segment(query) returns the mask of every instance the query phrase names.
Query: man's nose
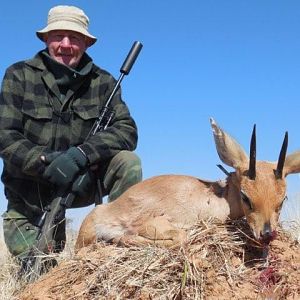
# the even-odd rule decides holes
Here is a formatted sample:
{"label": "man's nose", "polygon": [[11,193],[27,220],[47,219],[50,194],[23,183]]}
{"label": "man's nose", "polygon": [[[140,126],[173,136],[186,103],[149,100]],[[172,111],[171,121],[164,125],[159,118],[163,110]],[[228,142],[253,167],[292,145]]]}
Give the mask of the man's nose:
{"label": "man's nose", "polygon": [[70,47],[71,45],[71,44],[70,40],[68,36],[66,36],[62,38],[60,45],[66,47]]}

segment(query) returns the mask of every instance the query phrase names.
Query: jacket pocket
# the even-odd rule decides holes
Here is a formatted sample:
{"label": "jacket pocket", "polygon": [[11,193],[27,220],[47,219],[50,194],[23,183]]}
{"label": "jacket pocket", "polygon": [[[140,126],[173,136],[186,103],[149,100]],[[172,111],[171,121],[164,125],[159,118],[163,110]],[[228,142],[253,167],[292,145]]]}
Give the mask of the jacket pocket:
{"label": "jacket pocket", "polygon": [[85,140],[89,133],[92,127],[97,119],[99,115],[99,105],[87,105],[85,106],[73,106],[73,117],[71,129],[71,143],[76,145],[81,143]]}
{"label": "jacket pocket", "polygon": [[52,136],[52,124],[53,112],[51,106],[47,105],[46,106],[44,102],[40,104],[36,102],[28,101],[24,100],[22,110],[23,115],[24,133],[25,137],[35,144],[42,145],[47,145]]}
{"label": "jacket pocket", "polygon": [[82,119],[85,120],[96,119],[99,115],[100,111],[100,107],[97,105],[90,105],[88,106],[74,106],[73,109],[74,113]]}

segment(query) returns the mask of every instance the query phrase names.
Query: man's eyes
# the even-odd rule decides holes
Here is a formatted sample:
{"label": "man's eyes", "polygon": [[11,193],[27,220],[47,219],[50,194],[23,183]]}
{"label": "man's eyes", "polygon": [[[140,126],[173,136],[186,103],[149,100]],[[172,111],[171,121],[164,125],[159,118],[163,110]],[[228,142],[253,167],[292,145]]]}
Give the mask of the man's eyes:
{"label": "man's eyes", "polygon": [[75,36],[71,35],[69,36],[61,35],[54,35],[53,38],[58,41],[60,41],[64,39],[66,37],[68,37],[70,41],[74,42],[78,42],[80,39],[79,37],[74,35]]}
{"label": "man's eyes", "polygon": [[78,41],[81,39],[77,36],[69,36],[69,39],[72,41]]}

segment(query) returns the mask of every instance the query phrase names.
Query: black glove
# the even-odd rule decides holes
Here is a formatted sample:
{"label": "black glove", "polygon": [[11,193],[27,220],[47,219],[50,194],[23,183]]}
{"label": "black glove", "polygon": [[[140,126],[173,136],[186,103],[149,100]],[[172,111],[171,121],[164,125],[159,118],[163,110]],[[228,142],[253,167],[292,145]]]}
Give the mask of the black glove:
{"label": "black glove", "polygon": [[94,173],[90,171],[86,171],[83,175],[80,175],[75,181],[72,186],[72,192],[73,192],[75,196],[82,198],[87,198],[91,193],[92,188],[93,190],[93,183],[95,179]]}
{"label": "black glove", "polygon": [[40,157],[42,162],[46,165],[48,165],[55,159],[63,153],[62,151],[55,151],[46,155],[43,155]]}
{"label": "black glove", "polygon": [[71,147],[65,152],[57,156],[53,159],[54,154],[50,154],[45,156],[44,161],[50,163],[46,168],[43,177],[52,183],[60,187],[64,187],[66,188],[72,183],[74,179],[80,172],[84,171],[87,166],[88,162],[87,158],[82,151],[81,151],[76,147]]}

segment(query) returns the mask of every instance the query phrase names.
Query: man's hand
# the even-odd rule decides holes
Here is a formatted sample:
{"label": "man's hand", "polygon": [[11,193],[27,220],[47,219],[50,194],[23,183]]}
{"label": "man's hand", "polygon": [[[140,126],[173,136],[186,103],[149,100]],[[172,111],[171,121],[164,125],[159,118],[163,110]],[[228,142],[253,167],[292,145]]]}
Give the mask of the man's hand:
{"label": "man's hand", "polygon": [[79,176],[75,181],[72,186],[72,193],[78,197],[83,198],[83,199],[88,197],[91,193],[92,187],[93,187],[93,183],[95,179],[94,173],[88,170],[84,174]]}
{"label": "man's hand", "polygon": [[44,162],[50,164],[46,168],[43,177],[52,183],[59,187],[63,187],[67,188],[74,180],[78,174],[86,169],[88,162],[86,157],[83,152],[76,147],[71,147],[65,152],[59,155],[49,154],[44,157]]}
{"label": "man's hand", "polygon": [[42,162],[46,165],[48,165],[55,159],[64,152],[59,151],[55,151],[51,153],[46,155],[42,155],[40,158]]}

